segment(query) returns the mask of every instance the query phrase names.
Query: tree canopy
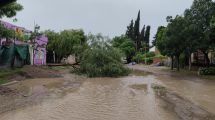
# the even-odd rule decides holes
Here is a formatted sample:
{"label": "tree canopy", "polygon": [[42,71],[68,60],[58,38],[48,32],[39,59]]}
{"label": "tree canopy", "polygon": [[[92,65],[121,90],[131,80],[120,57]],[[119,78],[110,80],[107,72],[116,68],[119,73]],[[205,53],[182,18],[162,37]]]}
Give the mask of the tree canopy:
{"label": "tree canopy", "polygon": [[123,35],[118,37],[113,38],[112,42],[112,46],[120,49],[125,56],[128,63],[130,63],[132,60],[132,58],[135,54],[135,45],[131,39],[126,36]]}
{"label": "tree canopy", "polygon": [[90,77],[116,77],[121,76],[128,75],[129,72],[127,68],[124,67],[121,60],[122,56],[120,51],[117,49],[111,46],[111,45],[109,42],[110,39],[107,37],[100,35],[102,34],[93,35],[91,34],[87,37],[90,44],[89,43],[89,48],[84,51],[83,54],[80,65],[80,72],[86,74]]}
{"label": "tree canopy", "polygon": [[[176,57],[178,61],[181,54],[185,54],[189,59],[189,69],[191,66],[191,53],[195,52],[195,51],[199,50],[204,54],[205,58],[205,62],[207,66],[209,65],[210,61],[208,56],[208,52],[213,48],[215,42],[214,35],[215,30],[214,23],[215,3],[211,0],[195,0],[190,8],[185,10],[184,15],[180,16],[178,15],[174,18],[171,17],[173,16],[168,16],[167,19],[168,24],[167,27],[159,27],[156,35],[154,43],[164,56],[165,55],[173,57]],[[179,70],[179,66],[178,64],[178,68]]]}
{"label": "tree canopy", "polygon": [[[48,30],[44,32],[43,33],[49,38],[49,42],[47,46],[47,50],[50,52],[53,52],[53,50],[56,54],[59,62],[62,58],[66,58],[70,55],[80,55],[78,54],[81,53],[86,46],[87,41],[85,36],[83,30],[77,30],[71,29],[73,30],[65,30],[58,33],[50,30]],[[79,56],[75,56],[77,57]]]}
{"label": "tree canopy", "polygon": [[13,2],[9,1],[11,2],[4,5],[5,6],[0,6],[0,18],[5,17],[9,17],[10,18],[14,16],[16,16],[17,12],[22,10],[23,8],[24,7],[20,4],[16,2],[16,0],[12,1]]}
{"label": "tree canopy", "polygon": [[4,27],[5,26],[0,23],[0,38],[12,38],[16,35],[13,34],[15,34],[14,30],[11,30]]}
{"label": "tree canopy", "polygon": [[[141,19],[140,15],[140,11],[139,10],[137,18],[134,23],[132,19],[131,22],[127,27],[126,33],[125,35],[133,41],[135,45],[136,52],[149,52],[149,48],[150,48],[149,44],[150,40],[150,28],[152,27],[148,26],[146,28],[144,24],[144,26],[140,32],[140,24],[141,26],[140,19]],[[145,49],[146,48],[148,49]]]}

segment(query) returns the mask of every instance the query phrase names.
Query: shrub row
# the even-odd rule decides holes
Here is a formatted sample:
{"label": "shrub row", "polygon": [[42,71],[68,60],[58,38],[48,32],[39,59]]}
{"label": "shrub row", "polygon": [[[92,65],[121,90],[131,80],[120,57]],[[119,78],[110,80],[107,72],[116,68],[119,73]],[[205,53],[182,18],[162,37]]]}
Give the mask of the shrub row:
{"label": "shrub row", "polygon": [[199,72],[198,70],[199,75],[215,75],[215,68],[199,68]]}

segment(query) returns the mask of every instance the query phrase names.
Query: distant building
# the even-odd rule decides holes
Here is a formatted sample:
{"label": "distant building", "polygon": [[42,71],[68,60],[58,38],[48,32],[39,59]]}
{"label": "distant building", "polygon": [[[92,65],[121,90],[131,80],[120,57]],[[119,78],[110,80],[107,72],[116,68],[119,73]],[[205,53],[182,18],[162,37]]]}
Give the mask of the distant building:
{"label": "distant building", "polygon": [[15,35],[14,37],[15,39],[6,40],[5,38],[0,38],[0,46],[7,45],[28,45],[29,49],[28,53],[30,54],[30,59],[31,65],[46,65],[46,47],[48,42],[48,38],[47,37],[43,35],[36,37],[36,39],[34,40],[30,40],[30,38],[32,31],[26,29],[22,27],[17,26],[4,21],[0,21],[2,25],[4,25],[6,28],[14,30],[14,32],[23,38],[21,41],[19,38],[15,38]]}
{"label": "distant building", "polygon": [[45,36],[40,36],[38,37],[37,37],[34,44],[30,44],[30,49],[31,53],[35,53],[34,54],[30,56],[34,57],[30,59],[32,60],[31,63],[34,63],[34,65],[46,65],[46,57],[47,53],[46,48],[48,42],[48,38]]}

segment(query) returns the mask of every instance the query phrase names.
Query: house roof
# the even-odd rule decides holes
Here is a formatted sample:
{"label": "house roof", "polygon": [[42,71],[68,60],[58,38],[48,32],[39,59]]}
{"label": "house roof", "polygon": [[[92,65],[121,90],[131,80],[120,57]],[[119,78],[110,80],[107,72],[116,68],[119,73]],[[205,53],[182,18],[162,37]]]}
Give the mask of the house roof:
{"label": "house roof", "polygon": [[[17,26],[7,22],[0,20],[0,24],[3,24],[6,28],[16,30],[17,28],[20,29],[25,33],[30,33],[33,31],[29,30],[28,30],[23,27]],[[37,40],[39,44],[47,44],[48,42],[48,37],[47,37],[43,35],[39,35],[41,36],[37,37]]]}
{"label": "house roof", "polygon": [[21,26],[14,25],[5,21],[0,20],[0,24],[1,22],[6,28],[10,29],[14,29],[15,30],[17,28],[21,29],[25,32],[28,33],[32,32],[31,31],[24,28],[25,27],[19,27]]}

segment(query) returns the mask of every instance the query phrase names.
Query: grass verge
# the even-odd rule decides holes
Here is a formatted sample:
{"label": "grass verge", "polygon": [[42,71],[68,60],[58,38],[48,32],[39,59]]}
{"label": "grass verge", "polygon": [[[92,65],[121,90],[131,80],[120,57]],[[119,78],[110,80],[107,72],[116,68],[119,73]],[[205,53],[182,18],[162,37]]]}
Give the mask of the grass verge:
{"label": "grass verge", "polygon": [[0,70],[0,85],[4,84],[8,82],[9,82],[8,77],[12,76],[12,75],[21,73],[23,71],[19,68],[15,68],[17,69],[6,69]]}

